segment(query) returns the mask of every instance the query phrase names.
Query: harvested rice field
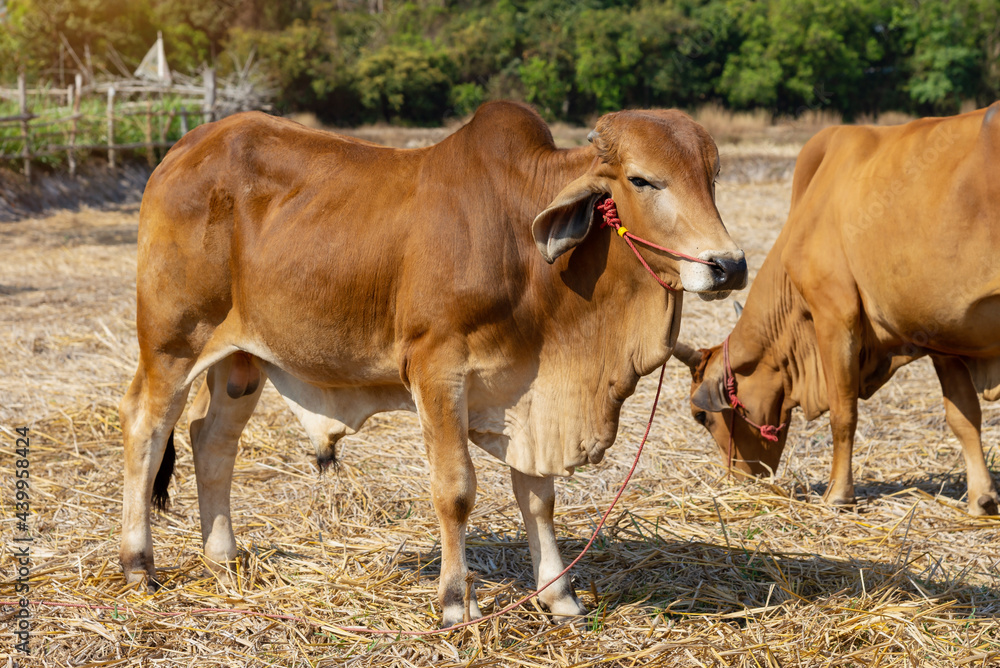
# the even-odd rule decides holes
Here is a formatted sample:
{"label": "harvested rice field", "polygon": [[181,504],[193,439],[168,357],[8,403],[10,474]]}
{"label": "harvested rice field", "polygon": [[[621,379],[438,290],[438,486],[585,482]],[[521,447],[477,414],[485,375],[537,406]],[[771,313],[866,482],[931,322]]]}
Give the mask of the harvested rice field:
{"label": "harvested rice field", "polygon": [[[417,418],[408,412],[379,415],[339,447],[341,465],[320,475],[307,439],[279,396],[269,386],[243,436],[232,489],[233,519],[241,550],[237,583],[214,579],[202,562],[195,478],[184,418],[177,432],[178,459],[169,508],[152,521],[157,563],[166,586],[153,596],[126,589],[118,564],[123,454],[117,407],[137,361],[134,289],[138,204],[125,204],[49,211],[34,218],[0,224],[0,535],[0,666],[470,666],[517,666],[908,667],[1000,666],[1000,518],[973,518],[966,514],[964,465],[959,444],[945,423],[940,390],[928,359],[904,368],[888,386],[861,406],[854,467],[860,503],[846,512],[821,504],[832,455],[828,422],[795,419],[783,463],[773,479],[751,482],[730,479],[707,433],[691,418],[687,400],[690,371],[676,360],[667,364],[663,398],[636,475],[593,547],[574,570],[575,587],[592,614],[576,624],[556,625],[533,603],[479,626],[445,635],[414,637],[343,632],[337,625],[415,632],[435,628],[440,548]],[[480,488],[470,526],[468,557],[485,614],[531,591],[532,575],[527,543],[506,468],[473,447]],[[724,219],[756,272],[787,216],[795,147],[725,147],[718,197]],[[647,377],[626,404],[617,443],[603,462],[557,482],[556,526],[565,561],[579,553],[631,464],[651,406],[657,378]],[[30,433],[30,658],[15,650],[18,532],[15,502],[15,428]],[[681,338],[700,347],[719,343],[736,321],[731,298],[723,303],[687,299]],[[1000,424],[1000,405],[984,405],[984,442],[995,467]]]}

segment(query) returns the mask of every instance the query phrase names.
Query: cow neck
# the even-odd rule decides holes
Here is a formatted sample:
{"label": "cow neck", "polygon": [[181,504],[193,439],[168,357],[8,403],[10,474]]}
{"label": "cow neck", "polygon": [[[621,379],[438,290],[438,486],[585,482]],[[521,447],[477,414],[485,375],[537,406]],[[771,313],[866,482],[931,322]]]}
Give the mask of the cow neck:
{"label": "cow neck", "polygon": [[[779,240],[767,257],[750,290],[744,311],[729,338],[731,356],[735,366],[752,361],[755,367],[761,365],[776,369],[782,380],[783,399],[778,418],[783,418],[794,406],[801,406],[810,420],[826,409],[825,380],[816,348],[815,333],[806,303],[792,283],[780,261],[783,239]],[[759,418],[764,411],[752,410]]]}
{"label": "cow neck", "polygon": [[538,154],[532,156],[530,169],[522,170],[526,177],[527,188],[534,190],[540,198],[535,204],[541,206],[531,214],[535,215],[551,202],[561,190],[574,180],[580,177],[590,169],[596,156],[592,148],[587,146],[577,148],[561,149],[546,147]]}

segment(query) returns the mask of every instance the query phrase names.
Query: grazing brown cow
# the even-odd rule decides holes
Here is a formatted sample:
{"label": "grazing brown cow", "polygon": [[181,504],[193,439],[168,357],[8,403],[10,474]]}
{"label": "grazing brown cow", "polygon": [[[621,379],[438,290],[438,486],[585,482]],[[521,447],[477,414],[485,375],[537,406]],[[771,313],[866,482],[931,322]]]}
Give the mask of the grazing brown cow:
{"label": "grazing brown cow", "polygon": [[776,469],[786,438],[791,409],[799,405],[810,420],[829,410],[834,445],[832,471],[825,499],[834,504],[854,503],[851,457],[857,419],[857,399],[870,397],[901,365],[930,354],[942,386],[947,421],[961,442],[968,472],[969,510],[972,515],[997,514],[997,492],[983,457],[980,436],[981,415],[977,391],[993,401],[1000,393],[1000,102],[987,109],[949,118],[928,118],[897,127],[834,127],[821,132],[805,145],[796,164],[790,216],[752,285],[745,308],[725,345],[697,352],[680,343],[674,353],[693,369],[691,400],[695,418],[708,428],[725,456],[738,470],[759,475]]}
{"label": "grazing brown cow", "polygon": [[[619,112],[601,117],[587,147],[558,151],[545,124],[530,108],[511,103],[484,104],[470,123],[437,145],[413,150],[391,150],[257,113],[241,114],[192,130],[174,147],[148,181],[140,212],[137,324],[141,352],[138,371],[120,406],[126,454],[121,561],[127,580],[156,585],[149,519],[151,496],[163,501],[173,456],[171,436],[191,385],[201,371],[209,371],[189,414],[205,554],[212,563],[227,564],[238,554],[230,517],[230,486],[238,439],[268,377],[296,414],[325,464],[334,459],[336,442],[378,412],[407,408],[418,412],[431,470],[431,494],[443,534],[439,596],[445,627],[480,614],[475,599],[465,611],[465,524],[475,502],[476,477],[469,452],[469,440],[511,466],[512,485],[524,518],[537,582],[545,584],[563,569],[553,532],[553,476],[570,475],[576,466],[599,461],[615,439],[621,407],[640,379],[668,359],[680,325],[681,294],[658,286],[623,240],[600,224],[594,205],[612,194],[622,219],[636,234],[710,261],[708,265],[684,262],[663,252],[642,250],[653,272],[670,285],[712,297],[746,285],[746,263],[721,222],[713,197],[718,151],[706,131],[679,111]],[[542,602],[558,617],[585,612],[565,576],[542,595]]]}

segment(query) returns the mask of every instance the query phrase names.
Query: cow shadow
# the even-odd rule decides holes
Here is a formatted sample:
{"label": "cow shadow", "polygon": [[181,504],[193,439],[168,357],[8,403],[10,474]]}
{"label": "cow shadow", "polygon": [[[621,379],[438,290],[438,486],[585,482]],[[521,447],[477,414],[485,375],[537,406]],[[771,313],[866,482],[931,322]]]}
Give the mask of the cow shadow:
{"label": "cow shadow", "polygon": [[[916,566],[905,546],[885,559],[828,557],[807,552],[773,552],[754,545],[736,547],[734,538],[730,545],[649,537],[644,539],[599,539],[573,570],[574,586],[588,610],[602,613],[624,606],[640,606],[651,616],[732,615],[731,622],[741,626],[762,610],[792,600],[818,604],[833,598],[847,603],[870,600],[891,590],[896,597],[912,600],[945,596],[959,604],[1000,609],[1000,573],[994,573],[989,587],[969,579],[981,575],[965,571],[958,576],[933,556]],[[500,603],[504,605],[533,591],[534,584],[528,545],[521,535],[495,536],[470,532],[467,550],[469,566],[481,582],[505,591]],[[405,571],[421,570],[421,579],[436,579],[439,575],[439,549],[428,552],[413,551],[397,555],[396,567]],[[564,562],[568,563],[584,548],[585,540],[559,540]],[[993,601],[993,606],[984,606],[984,601]]]}
{"label": "cow shadow", "polygon": [[79,211],[88,208],[107,210],[126,204],[139,203],[152,168],[135,161],[131,161],[113,172],[101,166],[84,167],[74,179],[59,170],[37,173],[30,183],[18,175],[5,174],[6,178],[0,182],[0,223],[19,222],[27,218],[43,216],[54,210]]}
{"label": "cow shadow", "polygon": [[[892,496],[913,488],[932,496],[943,496],[962,504],[957,510],[963,510],[968,501],[967,475],[964,469],[940,473],[925,473],[889,480],[875,480],[855,479],[855,495],[858,503],[856,508],[861,512],[865,512],[869,506],[883,498]],[[822,496],[829,487],[828,481],[816,482],[809,481],[807,485],[806,493],[810,491]],[[997,475],[991,469],[991,475],[996,483]]]}
{"label": "cow shadow", "polygon": [[[913,555],[904,544],[880,560],[864,557],[830,557],[805,551],[789,552],[767,550],[762,544],[744,544],[734,535],[728,544],[679,540],[658,535],[622,538],[614,528],[599,538],[572,571],[573,585],[587,609],[602,618],[607,612],[634,605],[652,618],[659,616],[681,619],[705,614],[741,626],[786,601],[867,607],[877,600],[893,602],[946,598],[959,608],[1000,611],[1000,570],[989,574],[964,568],[959,571],[931,554]],[[528,544],[523,534],[470,532],[467,541],[467,557],[485,613],[492,612],[534,591],[534,583]],[[436,586],[440,573],[440,545],[425,550],[404,548],[371,554],[368,569],[378,566],[379,573],[397,569],[405,575],[393,585],[404,588]],[[307,560],[319,568],[337,569],[337,564],[317,562],[315,554],[300,553],[275,544],[255,544],[246,549],[281,573]],[[560,539],[560,551],[567,565],[587,544],[583,539]]]}

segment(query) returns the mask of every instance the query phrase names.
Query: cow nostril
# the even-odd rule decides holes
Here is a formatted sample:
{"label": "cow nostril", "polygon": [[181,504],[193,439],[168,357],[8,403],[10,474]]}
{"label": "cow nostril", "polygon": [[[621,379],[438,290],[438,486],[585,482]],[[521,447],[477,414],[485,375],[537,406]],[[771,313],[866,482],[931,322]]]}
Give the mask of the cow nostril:
{"label": "cow nostril", "polygon": [[712,273],[715,285],[719,289],[738,289],[744,287],[746,283],[747,267],[745,259],[733,260],[726,258],[715,258],[710,269]]}
{"label": "cow nostril", "polygon": [[714,260],[709,268],[712,274],[713,280],[716,285],[725,282],[727,275],[727,271],[725,265],[718,260]]}

